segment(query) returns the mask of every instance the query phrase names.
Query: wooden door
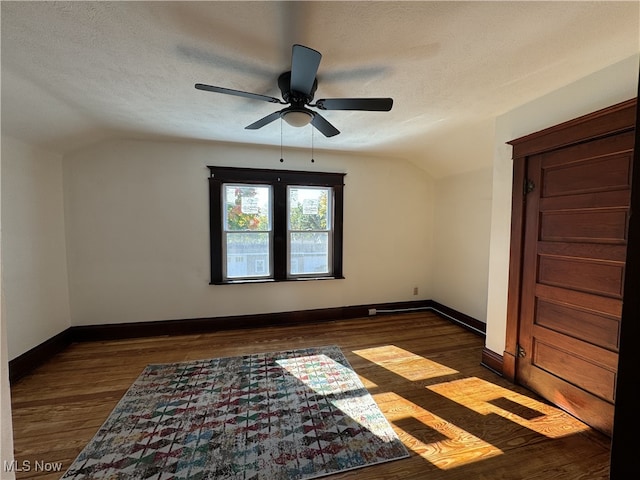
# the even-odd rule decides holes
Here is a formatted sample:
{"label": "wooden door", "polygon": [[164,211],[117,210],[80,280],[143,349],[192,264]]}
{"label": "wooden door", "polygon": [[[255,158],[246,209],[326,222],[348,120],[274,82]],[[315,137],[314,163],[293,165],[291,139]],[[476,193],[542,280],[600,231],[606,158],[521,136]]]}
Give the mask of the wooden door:
{"label": "wooden door", "polygon": [[[521,175],[524,186],[520,221],[513,224],[522,229],[519,266],[511,271],[519,274],[518,301],[509,300],[511,308],[517,303],[517,327],[513,354],[515,358],[515,380],[537,392],[555,404],[606,434],[612,433],[624,279],[635,132],[628,128],[544,149],[540,148],[522,158]],[[600,128],[607,127],[600,117]]]}

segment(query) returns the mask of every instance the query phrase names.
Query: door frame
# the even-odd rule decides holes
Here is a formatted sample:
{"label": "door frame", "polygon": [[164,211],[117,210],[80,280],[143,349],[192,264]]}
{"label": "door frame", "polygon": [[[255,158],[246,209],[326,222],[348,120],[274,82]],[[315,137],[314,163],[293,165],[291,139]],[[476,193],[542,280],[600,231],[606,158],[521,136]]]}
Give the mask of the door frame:
{"label": "door frame", "polygon": [[[628,478],[629,473],[640,473],[636,452],[628,446],[628,439],[634,437],[640,429],[640,419],[637,414],[637,406],[640,402],[637,386],[640,382],[640,372],[637,366],[636,348],[640,339],[640,324],[637,320],[640,316],[640,296],[629,295],[623,302],[616,396],[614,415],[613,434],[611,440],[610,469],[610,479],[614,480]],[[640,220],[640,215],[631,215],[629,222],[628,245],[626,262],[625,291],[640,292]],[[633,169],[630,210],[640,212],[640,167]],[[636,142],[634,152],[634,165],[640,166],[640,104],[636,106]],[[640,73],[639,75],[638,90],[640,95]],[[633,244],[635,248],[629,248]]]}
{"label": "door frame", "polygon": [[[517,353],[520,319],[525,220],[526,174],[530,156],[607,136],[634,130],[636,122],[636,98],[634,98],[540,131],[507,142],[513,149],[513,171],[511,227],[505,349],[503,355],[503,376],[513,382],[516,382]],[[640,245],[634,244],[634,248],[640,248]],[[633,247],[628,242],[628,250]]]}

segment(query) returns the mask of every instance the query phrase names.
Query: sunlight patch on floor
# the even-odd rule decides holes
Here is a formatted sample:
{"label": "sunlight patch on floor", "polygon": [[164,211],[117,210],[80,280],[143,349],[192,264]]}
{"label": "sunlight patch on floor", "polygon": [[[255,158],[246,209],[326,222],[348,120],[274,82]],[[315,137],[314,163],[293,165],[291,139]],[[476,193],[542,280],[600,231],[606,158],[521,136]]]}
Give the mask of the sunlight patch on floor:
{"label": "sunlight patch on floor", "polygon": [[[438,468],[444,470],[450,469],[503,454],[500,449],[473,435],[461,428],[409,401],[394,392],[387,392],[374,395],[375,402],[383,408],[386,417],[393,425],[396,432],[406,447]],[[384,409],[385,403],[391,403],[396,407],[392,410]]]}
{"label": "sunlight patch on floor", "polygon": [[476,377],[471,377],[430,386],[426,388],[482,415],[495,414],[547,437],[552,438],[559,438],[590,429],[586,425],[560,409]]}
{"label": "sunlight patch on floor", "polygon": [[[440,378],[459,373],[457,370],[393,345],[384,345],[378,347],[354,350],[354,354],[411,382],[418,388],[425,388],[483,417],[480,423],[498,421],[485,416],[496,415],[530,431],[532,435],[538,434],[550,438],[561,438],[590,429],[586,425],[559,408],[476,377],[441,382],[427,386],[420,386],[421,381]],[[406,447],[438,468],[445,470],[488,459],[505,453],[501,449],[448,420],[433,413],[392,391],[374,393],[374,398]],[[500,439],[500,433],[492,430],[487,424],[487,434]],[[500,431],[500,419],[495,426]],[[463,415],[460,411],[453,416]]]}
{"label": "sunlight patch on floor", "polygon": [[363,384],[366,389],[371,390],[375,389],[379,386],[378,385],[362,375],[356,372],[359,378]]}
{"label": "sunlight patch on floor", "polygon": [[324,354],[277,359],[276,363],[308,388],[321,395],[326,396],[328,401],[337,409],[341,411],[355,422],[365,427],[372,433],[385,441],[390,441],[388,425],[381,414],[371,401],[373,397],[369,397],[369,392],[354,381],[355,371],[338,362]]}
{"label": "sunlight patch on floor", "polygon": [[350,381],[353,371],[324,354],[295,357],[277,360],[276,363],[290,374],[312,390],[322,395],[338,395],[353,390],[354,384]]}
{"label": "sunlight patch on floor", "polygon": [[394,345],[386,345],[384,346],[358,350],[354,350],[353,353],[410,381],[419,381],[457,373],[459,372],[446,366],[403,349]]}

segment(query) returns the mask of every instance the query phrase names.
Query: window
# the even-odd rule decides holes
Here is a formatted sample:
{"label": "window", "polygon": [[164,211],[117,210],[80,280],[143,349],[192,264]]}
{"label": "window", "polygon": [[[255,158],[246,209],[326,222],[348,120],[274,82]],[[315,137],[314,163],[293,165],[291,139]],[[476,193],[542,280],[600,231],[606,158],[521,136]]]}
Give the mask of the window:
{"label": "window", "polygon": [[270,264],[273,232],[271,218],[271,187],[267,185],[224,184],[224,188],[222,241],[223,255],[226,260],[223,266],[223,277],[228,279],[269,277],[271,271]]}
{"label": "window", "polygon": [[331,226],[332,188],[328,187],[290,187],[288,189],[288,230],[287,234],[289,258],[289,276],[301,275],[307,276],[328,275],[332,273],[331,260],[332,231]]}
{"label": "window", "polygon": [[342,278],[342,223],[344,174],[255,169],[210,166],[209,188],[210,192],[211,284],[334,278]]}

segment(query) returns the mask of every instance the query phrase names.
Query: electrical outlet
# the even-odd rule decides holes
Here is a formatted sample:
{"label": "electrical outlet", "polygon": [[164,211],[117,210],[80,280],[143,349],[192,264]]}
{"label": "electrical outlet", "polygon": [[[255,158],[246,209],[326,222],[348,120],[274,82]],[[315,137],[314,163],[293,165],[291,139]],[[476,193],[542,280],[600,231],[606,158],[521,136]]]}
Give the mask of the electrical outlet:
{"label": "electrical outlet", "polygon": [[416,285],[413,289],[413,294],[414,296],[418,295],[418,288]]}
{"label": "electrical outlet", "polygon": [[370,308],[368,311],[369,316],[375,316],[377,314],[377,310],[374,308]]}

